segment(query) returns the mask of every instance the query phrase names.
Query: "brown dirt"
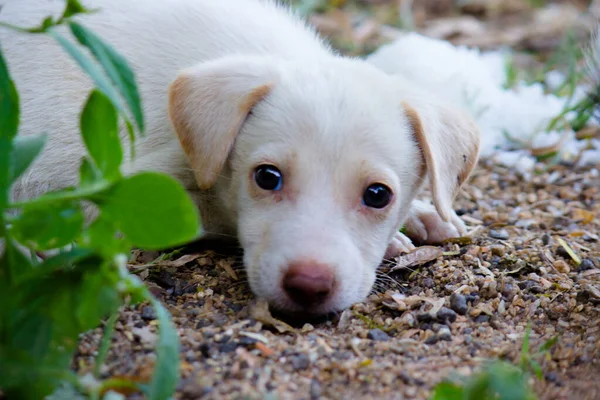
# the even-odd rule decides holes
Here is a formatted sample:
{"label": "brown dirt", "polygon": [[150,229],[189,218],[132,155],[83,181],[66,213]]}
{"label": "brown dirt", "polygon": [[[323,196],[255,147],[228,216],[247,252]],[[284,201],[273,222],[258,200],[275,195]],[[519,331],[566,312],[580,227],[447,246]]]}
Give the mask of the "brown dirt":
{"label": "brown dirt", "polygon": [[[272,321],[250,294],[236,248],[191,249],[192,255],[174,262],[153,263],[158,254],[137,252],[132,259],[132,271],[138,273],[171,311],[182,341],[182,378],[176,398],[299,398],[346,398],[425,399],[438,381],[452,373],[468,374],[485,359],[498,357],[518,362],[526,323],[532,323],[532,349],[558,334],[559,341],[541,362],[546,379],[534,382],[537,394],[544,399],[600,399],[600,174],[597,169],[577,170],[568,165],[553,166],[526,179],[513,171],[483,162],[458,198],[456,207],[470,227],[469,240],[442,245],[444,254],[433,261],[389,273],[394,263],[382,266],[375,292],[368,300],[327,319],[287,327]],[[156,322],[149,306],[123,310],[103,374],[107,376],[127,376],[142,380],[149,378],[154,358],[153,344],[156,339]],[[415,17],[422,32],[450,15],[455,19],[473,15],[489,31],[488,44],[495,41],[495,28],[504,19],[518,22],[504,26],[505,33],[526,25],[534,11],[520,1],[506,1],[509,10],[445,7],[439,2],[424,2]],[[383,4],[355,7],[352,3],[344,9],[314,16],[323,30],[329,17],[329,28],[341,31],[331,33],[339,43],[344,20],[363,20],[351,25],[353,52],[364,53],[390,31],[379,23],[389,17],[384,11],[390,1],[366,2]],[[99,328],[82,337],[75,365],[80,374],[92,369],[102,332]],[[582,261],[578,266],[558,240],[563,239]],[[449,35],[456,41],[477,37],[462,33]],[[525,35],[508,42],[514,47],[523,46]],[[373,34],[363,25],[371,19]],[[574,4],[561,2],[561,7],[577,8]],[[473,4],[496,4],[500,2],[469,2]],[[431,308],[442,309],[432,315]]]}

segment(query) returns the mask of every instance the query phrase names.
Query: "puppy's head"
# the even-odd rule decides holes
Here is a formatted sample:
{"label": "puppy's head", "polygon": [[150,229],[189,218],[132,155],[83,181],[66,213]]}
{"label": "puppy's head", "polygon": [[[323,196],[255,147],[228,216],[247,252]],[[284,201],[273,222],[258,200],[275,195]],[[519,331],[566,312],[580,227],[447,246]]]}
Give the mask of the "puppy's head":
{"label": "puppy's head", "polygon": [[478,152],[478,137],[471,121],[457,113],[434,104],[428,97],[378,70],[359,61],[336,59],[318,65],[305,65],[263,57],[232,57],[206,63],[182,72],[173,84],[170,93],[170,117],[200,188],[216,190],[228,213],[237,221],[237,229],[252,290],[276,307],[287,311],[319,314],[343,309],[367,296],[375,280],[375,272],[390,242],[403,223],[412,201],[426,177],[431,183],[435,204],[441,216],[447,221],[453,197],[475,164]]}

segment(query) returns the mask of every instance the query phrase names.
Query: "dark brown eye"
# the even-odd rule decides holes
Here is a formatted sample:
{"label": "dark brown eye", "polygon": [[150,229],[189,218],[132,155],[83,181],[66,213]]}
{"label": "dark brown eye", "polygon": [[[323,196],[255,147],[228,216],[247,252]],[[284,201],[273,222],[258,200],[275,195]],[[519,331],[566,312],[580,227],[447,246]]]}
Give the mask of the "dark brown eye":
{"label": "dark brown eye", "polygon": [[254,172],[254,177],[255,181],[259,187],[265,190],[274,191],[281,190],[283,181],[281,172],[273,165],[264,164],[257,167]]}
{"label": "dark brown eye", "polygon": [[362,201],[364,205],[373,208],[380,209],[385,207],[391,202],[392,196],[392,191],[386,186],[382,184],[377,183],[369,186],[364,192]]}

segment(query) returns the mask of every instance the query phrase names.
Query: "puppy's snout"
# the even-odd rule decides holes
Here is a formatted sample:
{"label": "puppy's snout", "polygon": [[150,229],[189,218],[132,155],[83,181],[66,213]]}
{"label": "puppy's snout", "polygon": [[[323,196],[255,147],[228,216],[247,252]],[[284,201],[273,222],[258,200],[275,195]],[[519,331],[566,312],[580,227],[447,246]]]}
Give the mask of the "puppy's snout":
{"label": "puppy's snout", "polygon": [[291,300],[303,308],[309,308],[325,302],[332,293],[334,288],[335,279],[333,270],[329,265],[312,262],[292,263],[284,276],[282,284],[284,290]]}

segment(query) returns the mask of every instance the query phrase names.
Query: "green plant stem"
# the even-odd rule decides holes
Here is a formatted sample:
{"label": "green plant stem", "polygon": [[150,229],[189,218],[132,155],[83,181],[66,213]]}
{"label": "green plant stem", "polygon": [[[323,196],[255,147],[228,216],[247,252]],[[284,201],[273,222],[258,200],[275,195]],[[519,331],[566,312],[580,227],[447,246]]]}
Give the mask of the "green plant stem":
{"label": "green plant stem", "polygon": [[115,325],[119,315],[118,310],[114,313],[108,318],[106,324],[103,336],[95,363],[94,374],[95,378],[99,378],[101,372],[101,368],[107,356],[111,341],[114,331]]}

